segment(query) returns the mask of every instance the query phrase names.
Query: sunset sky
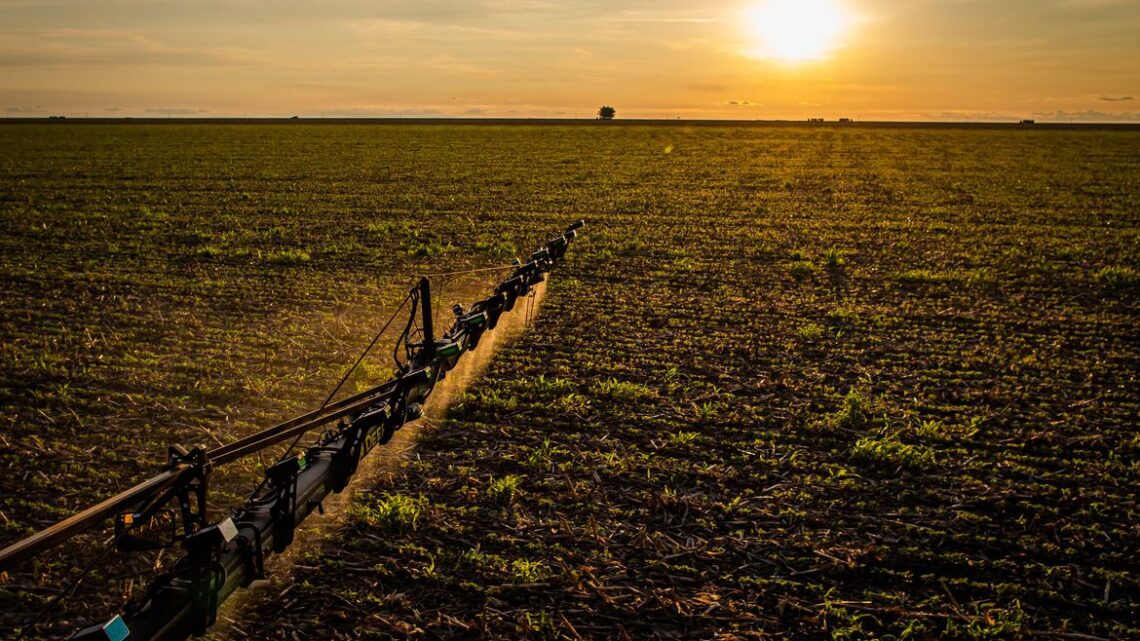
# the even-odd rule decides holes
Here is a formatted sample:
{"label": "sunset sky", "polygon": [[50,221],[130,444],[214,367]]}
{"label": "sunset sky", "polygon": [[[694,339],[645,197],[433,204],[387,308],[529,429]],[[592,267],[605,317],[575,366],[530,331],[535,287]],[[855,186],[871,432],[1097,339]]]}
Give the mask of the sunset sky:
{"label": "sunset sky", "polygon": [[943,120],[1140,121],[1140,0],[707,0],[702,2],[665,0],[0,0],[0,105],[9,117],[57,114],[101,116],[276,116],[432,116],[590,117],[602,103],[615,105],[620,117],[771,119],[844,116],[867,120]]}

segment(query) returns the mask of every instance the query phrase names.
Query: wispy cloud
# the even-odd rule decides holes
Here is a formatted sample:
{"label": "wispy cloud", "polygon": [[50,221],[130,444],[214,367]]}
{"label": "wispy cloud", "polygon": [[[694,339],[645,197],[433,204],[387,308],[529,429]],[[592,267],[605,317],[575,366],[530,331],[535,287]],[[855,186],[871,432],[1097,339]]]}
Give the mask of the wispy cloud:
{"label": "wispy cloud", "polygon": [[1106,8],[1126,6],[1133,6],[1136,4],[1135,0],[1062,0],[1056,4],[1061,7],[1082,9],[1099,8]]}
{"label": "wispy cloud", "polygon": [[727,84],[711,82],[691,82],[685,84],[684,87],[689,90],[700,93],[726,93],[732,91],[732,88]]}
{"label": "wispy cloud", "polygon": [[166,115],[170,116],[175,115],[183,116],[188,115],[197,115],[209,113],[209,110],[183,107],[159,107],[155,108],[146,108],[144,113],[158,115]]}
{"label": "wispy cloud", "polygon": [[183,65],[194,64],[227,65],[259,63],[265,61],[257,52],[233,47],[191,48],[172,46],[141,31],[95,29],[27,29],[0,31],[0,66],[17,67],[53,66],[146,65]]}
{"label": "wispy cloud", "polygon": [[671,12],[627,10],[613,14],[601,14],[600,19],[616,22],[683,24],[706,24],[720,22],[722,19],[705,11],[698,12],[678,11]]}
{"label": "wispy cloud", "polygon": [[1136,99],[1132,96],[1102,96],[1098,98],[1100,101],[1109,102],[1126,102],[1133,101]]}
{"label": "wispy cloud", "polygon": [[360,107],[329,110],[325,111],[324,115],[332,117],[361,118],[371,117],[376,118],[403,117],[433,117],[445,115],[441,109],[435,108],[418,108],[396,109],[388,107],[376,106],[378,107]]}
{"label": "wispy cloud", "polygon": [[1140,121],[1140,112],[1106,112],[1094,110],[1074,111],[1059,110],[1048,112],[1038,112],[1034,114],[1040,120],[1060,122],[1107,123],[1127,123]]}

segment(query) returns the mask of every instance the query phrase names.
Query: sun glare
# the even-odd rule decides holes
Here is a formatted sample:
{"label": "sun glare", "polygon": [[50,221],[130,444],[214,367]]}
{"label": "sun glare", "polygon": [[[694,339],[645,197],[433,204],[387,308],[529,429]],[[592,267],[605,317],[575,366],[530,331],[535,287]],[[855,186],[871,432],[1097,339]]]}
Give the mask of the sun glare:
{"label": "sun glare", "polygon": [[794,62],[821,59],[826,57],[839,45],[839,41],[847,30],[852,19],[845,8],[835,0],[769,0],[747,11],[745,17],[745,27],[756,43],[749,53],[755,57]]}

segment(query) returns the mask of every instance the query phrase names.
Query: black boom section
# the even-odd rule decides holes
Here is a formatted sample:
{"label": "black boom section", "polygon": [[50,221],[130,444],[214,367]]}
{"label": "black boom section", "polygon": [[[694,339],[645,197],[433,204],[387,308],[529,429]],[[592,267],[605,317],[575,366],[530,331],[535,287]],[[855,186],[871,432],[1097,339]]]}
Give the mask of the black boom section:
{"label": "black boom section", "polygon": [[[183,547],[185,555],[168,571],[153,579],[144,598],[107,622],[76,632],[71,639],[120,641],[177,640],[205,633],[214,623],[219,605],[238,589],[264,577],[265,557],[284,551],[293,540],[296,527],[332,493],[343,491],[359,467],[360,462],[374,447],[386,444],[405,423],[418,419],[433,388],[468,350],[475,349],[484,333],[495,328],[502,314],[511,311],[519,297],[528,296],[563,255],[583,224],[580,220],[550,240],[524,263],[518,263],[489,296],[467,307],[454,306],[455,321],[439,339],[434,334],[429,281],[424,277],[409,294],[412,306],[409,320],[397,344],[396,355],[402,346],[407,360],[395,359],[399,373],[387,382],[216,449],[172,447],[167,469],[149,480],[0,551],[1,573],[108,519],[115,518],[115,545],[122,551],[137,551],[164,546],[147,539],[158,531]],[[218,523],[205,522],[208,481],[212,469],[291,439],[295,439],[324,426],[324,435],[311,447],[282,459],[266,470],[266,480],[232,516]],[[417,342],[410,331],[418,320]]]}

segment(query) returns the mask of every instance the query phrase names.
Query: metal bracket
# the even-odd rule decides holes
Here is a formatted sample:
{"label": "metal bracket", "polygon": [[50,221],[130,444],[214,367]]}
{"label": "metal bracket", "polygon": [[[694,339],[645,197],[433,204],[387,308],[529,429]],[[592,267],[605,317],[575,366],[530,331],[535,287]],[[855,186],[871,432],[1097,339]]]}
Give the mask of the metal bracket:
{"label": "metal bracket", "polygon": [[497,323],[504,310],[508,296],[505,293],[497,291],[490,297],[486,299],[485,303],[484,310],[487,315],[487,329],[493,330],[497,325]]}
{"label": "metal bracket", "polygon": [[293,541],[296,525],[297,476],[305,464],[305,454],[283,460],[268,469],[266,473],[272,484],[276,496],[271,508],[273,519],[273,549],[275,553],[282,553]]}
{"label": "metal bracket", "polygon": [[[333,452],[330,473],[330,484],[334,492],[342,492],[355,472],[362,453],[365,436],[367,429],[364,423],[357,419],[344,428],[343,434],[345,438],[343,446]],[[334,433],[327,438],[330,440],[335,437]]]}
{"label": "metal bracket", "polygon": [[[266,578],[264,563],[265,554],[260,530],[250,523],[238,521],[237,526],[238,530],[243,533],[238,540],[238,545],[244,554],[245,564],[245,572],[243,587],[248,587],[252,582]],[[250,532],[249,537],[243,532]]]}
{"label": "metal bracket", "polygon": [[516,300],[521,295],[520,291],[524,291],[528,286],[521,276],[515,276],[500,284],[496,289],[496,294],[503,294],[505,297],[502,307],[503,311],[510,312],[513,308]]}
{"label": "metal bracket", "polygon": [[341,492],[358,469],[360,461],[370,450],[378,444],[387,442],[386,438],[390,440],[393,431],[389,430],[392,408],[385,402],[364,412],[355,418],[345,432],[346,437],[344,445],[333,453],[333,462],[331,474],[331,486],[334,492]]}
{"label": "metal bracket", "polygon": [[230,517],[217,524],[202,528],[186,538],[185,543],[188,552],[187,561],[189,565],[190,599],[192,606],[190,625],[193,635],[202,635],[215,623],[219,600],[219,593],[226,580],[226,571],[219,561],[227,545],[237,537],[238,532],[237,527]]}
{"label": "metal bracket", "polygon": [[171,445],[168,451],[170,468],[180,465],[190,465],[189,477],[177,487],[177,492],[183,524],[184,535],[188,537],[206,526],[207,520],[208,479],[213,467],[204,446],[197,446],[189,451],[179,445]]}

